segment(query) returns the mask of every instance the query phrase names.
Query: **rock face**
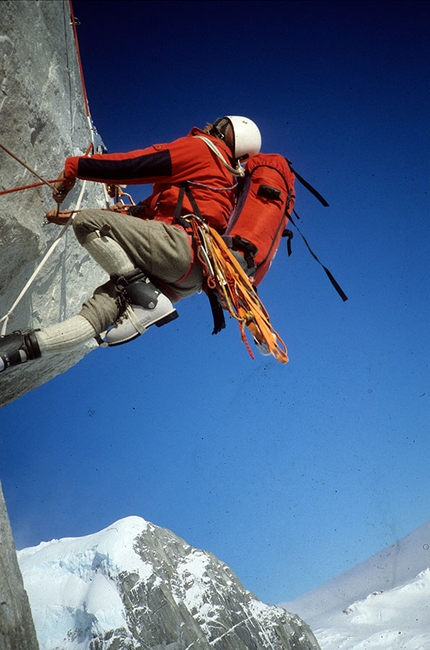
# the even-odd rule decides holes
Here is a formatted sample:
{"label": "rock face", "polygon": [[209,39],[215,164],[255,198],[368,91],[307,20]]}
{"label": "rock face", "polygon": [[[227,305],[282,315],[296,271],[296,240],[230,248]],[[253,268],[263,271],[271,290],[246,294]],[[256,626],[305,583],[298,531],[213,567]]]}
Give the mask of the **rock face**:
{"label": "rock face", "polygon": [[[45,179],[56,179],[61,172],[65,157],[71,155],[83,155],[92,141],[92,133],[86,113],[68,2],[38,2],[34,0],[3,0],[0,4],[0,103],[1,143]],[[43,187],[0,196],[0,319],[8,313],[34,270],[61,230],[58,226],[44,223],[44,214],[55,207],[50,188]],[[105,280],[105,274],[82,250],[69,227],[53,253],[17,306],[7,324],[7,332],[46,326],[75,314],[83,301],[97,285]],[[54,355],[0,374],[0,407],[71,367],[91,348],[86,347],[65,355]],[[0,149],[0,191],[37,182],[36,178],[4,150]],[[105,205],[101,185],[86,184],[81,207],[99,207]],[[64,208],[75,207],[82,185],[78,183],[63,204]]]}
{"label": "rock face", "polygon": [[27,594],[24,588],[23,582],[19,567],[2,490],[0,483],[0,618],[0,649],[5,650],[37,650],[39,649]]}
{"label": "rock face", "polygon": [[155,526],[138,517],[129,517],[117,522],[104,531],[82,538],[57,540],[18,552],[19,561],[30,600],[41,650],[147,650],[192,650],[319,650],[318,643],[307,625],[296,616],[281,608],[263,604],[251,593],[245,590],[231,570],[209,553],[195,549],[169,531]]}

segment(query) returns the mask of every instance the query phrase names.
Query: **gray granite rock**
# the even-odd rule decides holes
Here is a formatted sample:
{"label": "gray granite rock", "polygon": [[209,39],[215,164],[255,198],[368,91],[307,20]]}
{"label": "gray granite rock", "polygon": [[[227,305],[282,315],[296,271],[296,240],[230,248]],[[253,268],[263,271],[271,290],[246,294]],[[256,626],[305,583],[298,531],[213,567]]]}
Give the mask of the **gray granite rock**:
{"label": "gray granite rock", "polygon": [[[25,0],[3,0],[0,4],[0,142],[46,180],[52,180],[60,175],[66,155],[84,155],[91,142],[91,129],[86,113],[68,2]],[[45,186],[0,197],[0,319],[8,313],[29,278],[61,230],[58,226],[44,223],[44,214],[55,207],[50,189]],[[7,332],[46,326],[74,315],[96,286],[105,280],[105,274],[76,242],[70,227],[8,320]],[[84,347],[65,355],[52,355],[0,375],[0,406],[3,406],[68,369],[92,347]],[[26,185],[39,181],[16,160],[0,148],[0,190]],[[82,207],[100,207],[105,204],[101,185],[87,183]],[[83,183],[79,182],[63,204],[64,208],[75,207]]]}

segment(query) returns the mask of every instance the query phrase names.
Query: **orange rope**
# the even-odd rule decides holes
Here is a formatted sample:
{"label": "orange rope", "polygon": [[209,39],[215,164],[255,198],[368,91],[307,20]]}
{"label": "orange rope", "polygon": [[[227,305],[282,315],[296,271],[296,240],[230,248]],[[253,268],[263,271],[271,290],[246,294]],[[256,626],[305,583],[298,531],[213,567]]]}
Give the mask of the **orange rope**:
{"label": "orange rope", "polygon": [[[205,224],[200,224],[198,229],[200,236],[203,240],[213,268],[213,273],[211,279],[219,294],[224,307],[229,313],[238,322],[242,340],[245,344],[251,357],[254,358],[244,328],[248,328],[261,352],[272,356],[282,363],[288,363],[288,355],[286,345],[271,324],[269,315],[252,284],[236,258],[232,254],[223,239],[216,231]],[[191,222],[196,222],[194,217]]]}

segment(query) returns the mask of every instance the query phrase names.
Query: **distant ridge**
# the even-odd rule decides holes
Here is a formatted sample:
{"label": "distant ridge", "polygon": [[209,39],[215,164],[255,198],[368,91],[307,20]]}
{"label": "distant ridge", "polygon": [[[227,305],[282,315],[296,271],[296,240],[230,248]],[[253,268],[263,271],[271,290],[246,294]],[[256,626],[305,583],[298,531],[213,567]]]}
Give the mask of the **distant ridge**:
{"label": "distant ridge", "polygon": [[289,610],[296,612],[306,620],[311,621],[334,612],[341,611],[357,600],[361,600],[376,591],[384,591],[395,588],[413,579],[421,572],[430,567],[430,521],[424,524],[394,544],[317,588],[292,601],[280,604]]}
{"label": "distant ridge", "polygon": [[365,648],[387,650],[401,649],[414,650],[428,650],[430,646],[430,520],[394,544],[360,564],[295,600],[280,605],[306,620],[313,630],[323,650],[361,650]]}

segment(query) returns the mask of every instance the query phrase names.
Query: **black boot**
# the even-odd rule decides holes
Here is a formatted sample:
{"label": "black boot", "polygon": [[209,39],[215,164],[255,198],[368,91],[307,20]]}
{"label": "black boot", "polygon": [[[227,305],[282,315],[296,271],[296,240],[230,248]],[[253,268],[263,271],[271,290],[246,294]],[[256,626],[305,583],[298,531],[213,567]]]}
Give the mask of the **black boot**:
{"label": "black boot", "polygon": [[39,358],[41,354],[38,342],[34,331],[22,334],[19,330],[11,334],[0,337],[0,372],[9,367],[19,365],[29,360]]}
{"label": "black boot", "polygon": [[120,344],[131,340],[143,333],[154,324],[159,327],[177,318],[178,314],[168,297],[157,288],[141,270],[137,269],[126,276],[113,276],[112,278],[116,283],[118,289],[128,304],[124,312],[112,328],[107,332],[106,341],[111,346]]}
{"label": "black boot", "polygon": [[127,300],[131,304],[140,306],[146,309],[155,309],[161,292],[140,269],[136,269],[131,273],[125,276],[117,275],[111,277],[116,283],[118,289]]}

